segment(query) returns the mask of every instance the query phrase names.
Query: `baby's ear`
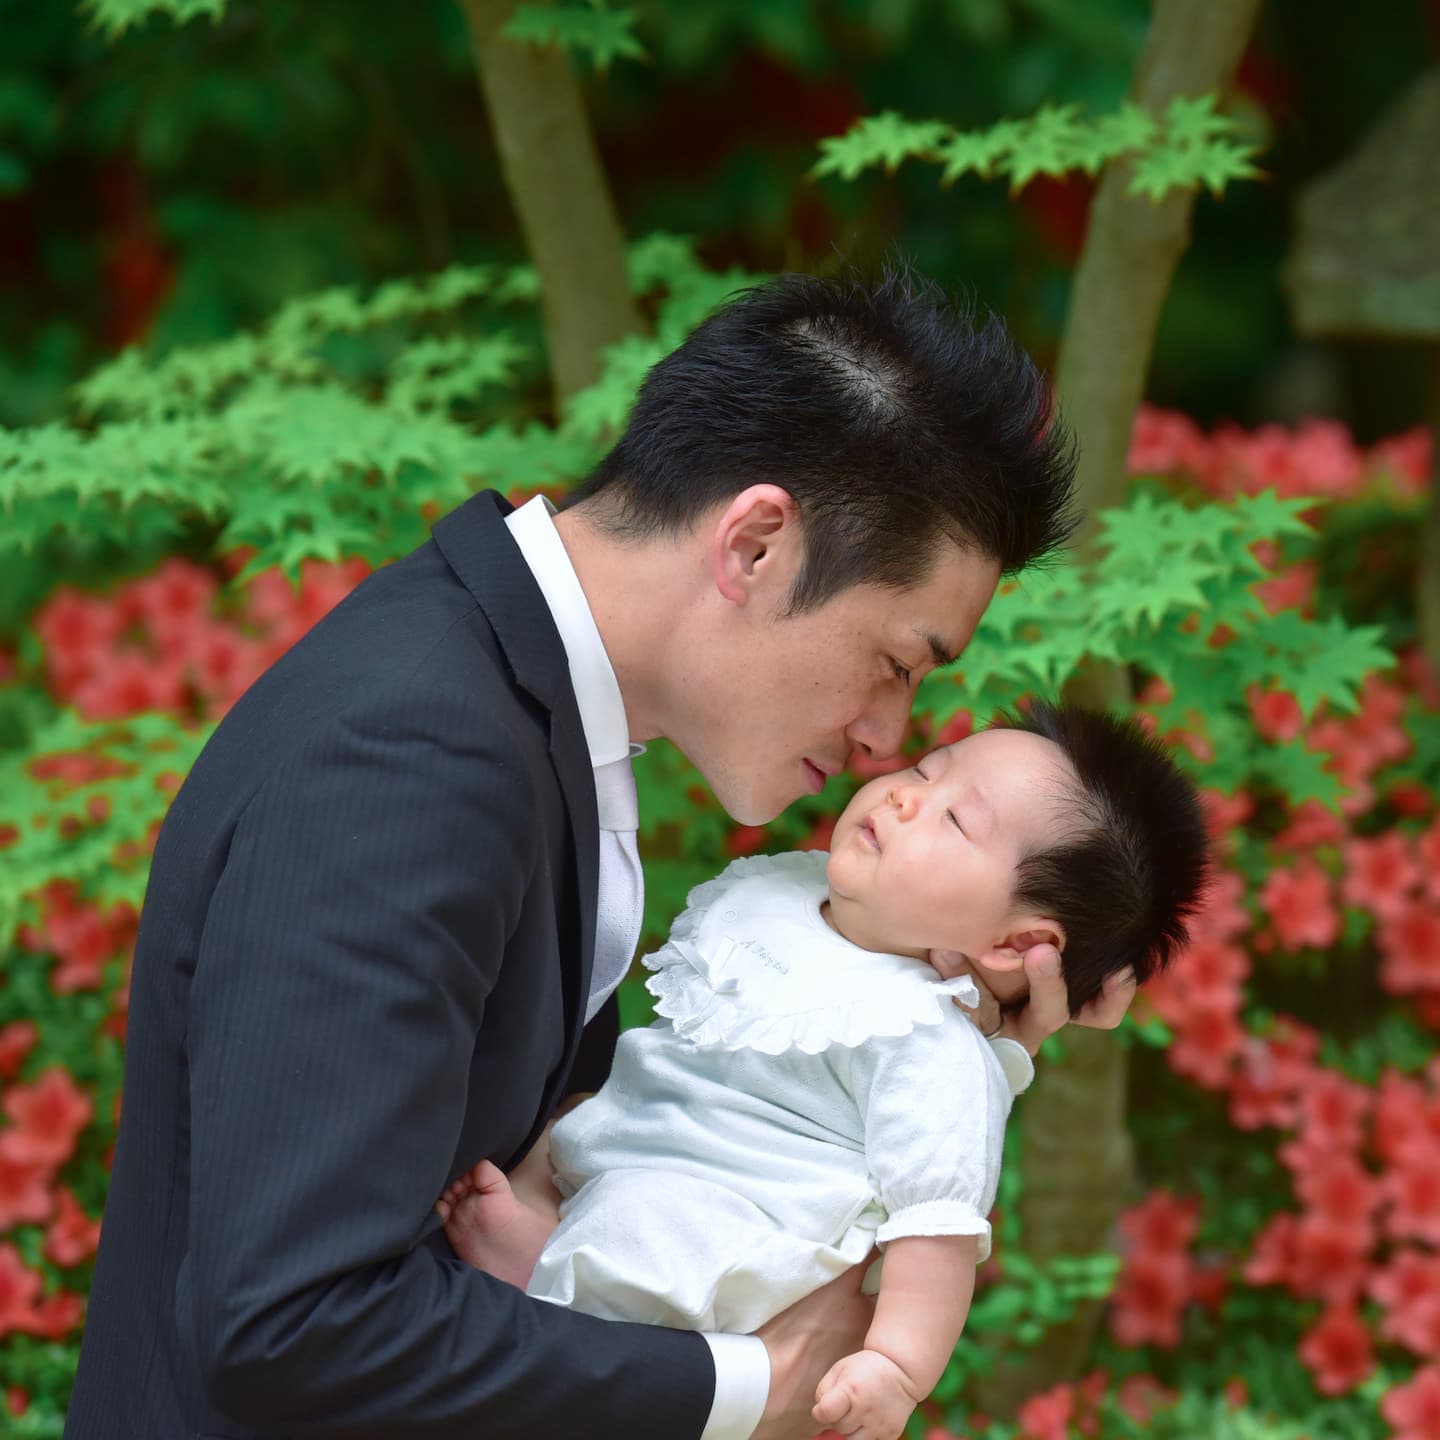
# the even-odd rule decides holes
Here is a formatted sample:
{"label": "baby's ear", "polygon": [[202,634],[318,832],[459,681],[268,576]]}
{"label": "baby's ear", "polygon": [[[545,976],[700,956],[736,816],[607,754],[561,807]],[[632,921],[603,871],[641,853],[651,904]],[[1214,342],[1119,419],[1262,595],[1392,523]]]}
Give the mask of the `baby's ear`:
{"label": "baby's ear", "polygon": [[1020,921],[1001,943],[979,957],[979,963],[996,970],[1019,970],[1023,968],[1026,953],[1035,946],[1049,944],[1063,953],[1066,938],[1063,926],[1051,917],[1029,916]]}

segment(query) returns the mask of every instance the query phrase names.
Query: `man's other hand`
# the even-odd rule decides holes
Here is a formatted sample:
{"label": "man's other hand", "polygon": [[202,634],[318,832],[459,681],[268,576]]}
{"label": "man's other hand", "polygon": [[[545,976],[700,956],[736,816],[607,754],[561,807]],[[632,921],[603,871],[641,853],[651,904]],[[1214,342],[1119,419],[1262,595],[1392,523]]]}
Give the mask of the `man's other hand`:
{"label": "man's other hand", "polygon": [[1000,1035],[1020,1042],[1033,1057],[1047,1037],[1070,1022],[1092,1028],[1113,1029],[1121,1023],[1137,989],[1131,971],[1118,972],[1106,978],[1100,994],[1072,1018],[1059,953],[1053,946],[1044,943],[1027,950],[1023,964],[1029,984],[1029,996],[1024,1006],[1004,1013],[979,974],[970,971],[982,995],[977,1007],[965,1007],[984,1034],[991,1035],[998,1021]]}
{"label": "man's other hand", "polygon": [[869,1259],[778,1314],[758,1330],[758,1336],[765,1344],[772,1369],[769,1394],[760,1425],[755,1430],[753,1440],[807,1440],[822,1430],[812,1416],[818,1383],[840,1359],[861,1350],[874,1313],[873,1300],[860,1292]]}

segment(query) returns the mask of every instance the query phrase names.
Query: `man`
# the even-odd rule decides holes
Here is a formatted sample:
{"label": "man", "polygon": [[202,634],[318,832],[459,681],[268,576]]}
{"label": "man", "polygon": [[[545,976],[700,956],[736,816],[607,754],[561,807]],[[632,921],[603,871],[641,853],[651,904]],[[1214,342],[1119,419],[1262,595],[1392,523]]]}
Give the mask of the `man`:
{"label": "man", "polygon": [[[858,1276],[835,1282],[750,1337],[713,1337],[602,1322],[539,1303],[457,1260],[431,1208],[444,1186],[483,1157],[509,1168],[528,1152],[564,1093],[601,1073],[616,1031],[611,994],[632,956],[640,917],[631,744],[664,735],[691,757],[735,819],[760,824],[840,770],[853,749],[883,758],[899,746],[917,681],[963,650],[1001,575],[1056,547],[1068,533],[1073,461],[1040,377],[995,320],[972,326],[930,289],[894,275],[875,287],[787,276],[725,306],[648,376],[625,436],[561,514],[480,494],[437,525],[432,542],[368,580],[235,705],[176,797],[157,847],[134,965],[124,1116],[67,1436],[600,1437],[790,1440],[807,1433],[814,1383],[866,1328]],[[1032,1003],[1009,1029],[1031,1049],[1066,1017],[1053,951],[1031,954]],[[1113,1025],[1129,997],[1115,991],[1086,1020]]]}

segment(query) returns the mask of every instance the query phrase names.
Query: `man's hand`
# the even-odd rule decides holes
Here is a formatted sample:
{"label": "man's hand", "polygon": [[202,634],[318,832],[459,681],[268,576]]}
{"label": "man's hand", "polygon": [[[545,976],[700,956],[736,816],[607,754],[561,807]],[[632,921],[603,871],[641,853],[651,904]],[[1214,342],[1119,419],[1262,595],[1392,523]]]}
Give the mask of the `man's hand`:
{"label": "man's hand", "polygon": [[1024,966],[1030,993],[1024,1007],[1005,1013],[987,987],[983,977],[970,970],[982,997],[978,1007],[963,1007],[987,1038],[997,1033],[1020,1042],[1033,1057],[1047,1037],[1070,1022],[1093,1028],[1112,1029],[1120,1024],[1134,996],[1136,987],[1133,975],[1129,970],[1110,975],[1103,984],[1100,995],[1085,1005],[1072,1021],[1059,952],[1049,944],[1033,946],[1024,956]]}
{"label": "man's hand", "polygon": [[816,1421],[835,1429],[852,1440],[898,1440],[921,1397],[914,1395],[908,1378],[894,1360],[876,1350],[861,1350],[842,1359],[826,1373],[817,1390],[813,1415]]}
{"label": "man's hand", "polygon": [[874,1314],[873,1301],[860,1293],[869,1259],[788,1308],[761,1327],[757,1334],[766,1346],[771,1368],[771,1381],[765,1412],[752,1440],[807,1440],[823,1428],[812,1416],[818,1382],[839,1360],[860,1350]]}

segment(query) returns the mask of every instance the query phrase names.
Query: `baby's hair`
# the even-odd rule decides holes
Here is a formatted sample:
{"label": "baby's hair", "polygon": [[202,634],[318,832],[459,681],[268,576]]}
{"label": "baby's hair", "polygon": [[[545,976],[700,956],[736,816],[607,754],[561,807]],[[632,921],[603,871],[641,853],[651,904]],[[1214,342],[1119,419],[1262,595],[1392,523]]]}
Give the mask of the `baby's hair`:
{"label": "baby's hair", "polygon": [[1209,874],[1208,839],[1198,792],[1160,744],[1147,736],[1132,720],[1075,706],[1035,703],[1026,714],[1002,717],[999,723],[1047,738],[1060,747],[1079,781],[1072,795],[1074,829],[1058,843],[1024,857],[1017,868],[1015,905],[1051,915],[1063,925],[1067,937],[1061,961],[1072,1015],[1099,993],[1107,976],[1129,968],[1140,983],[1163,969],[1188,940],[1186,921],[1196,910]]}

